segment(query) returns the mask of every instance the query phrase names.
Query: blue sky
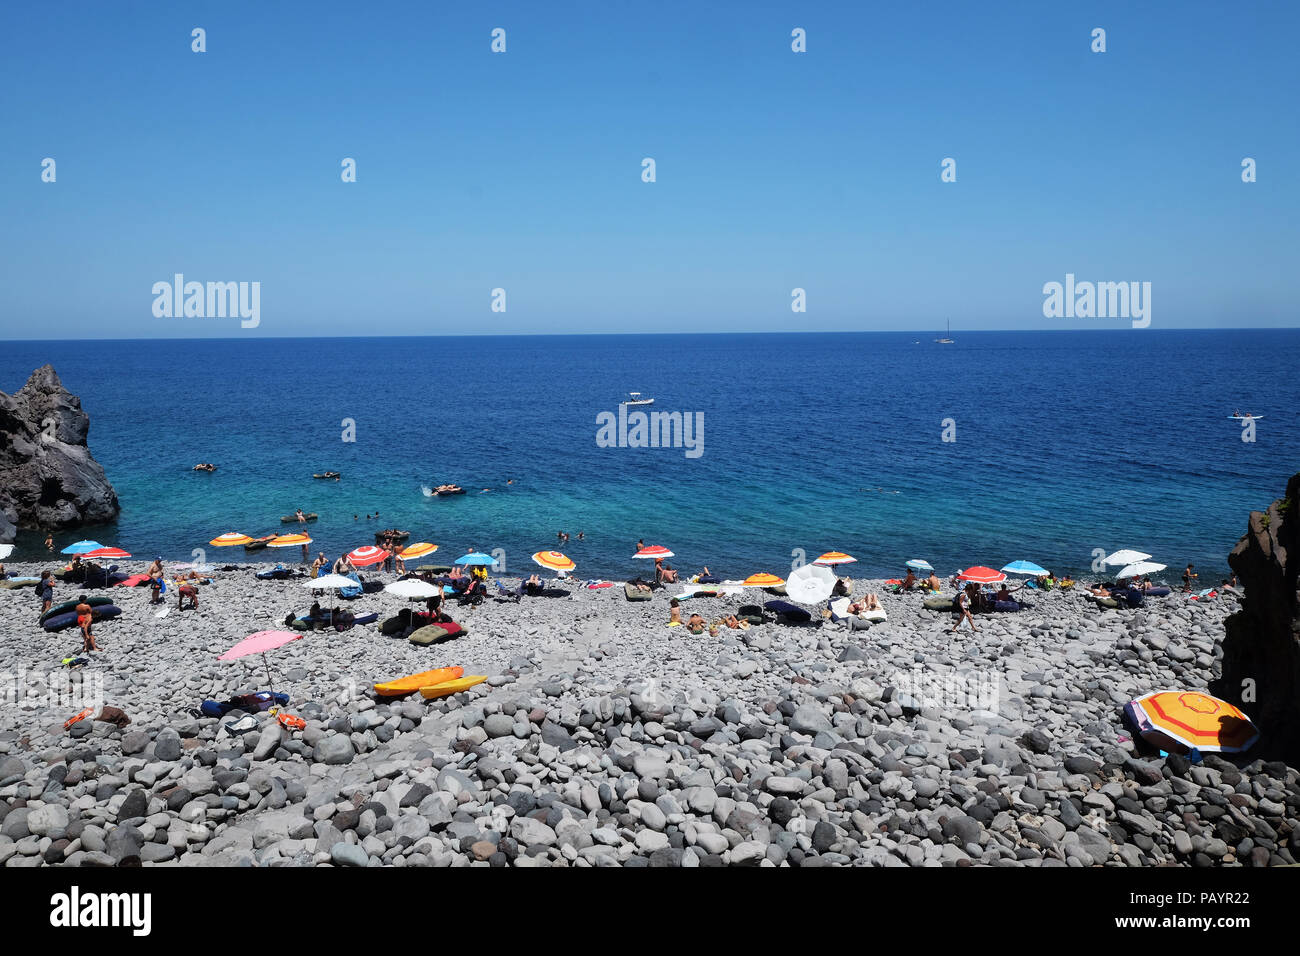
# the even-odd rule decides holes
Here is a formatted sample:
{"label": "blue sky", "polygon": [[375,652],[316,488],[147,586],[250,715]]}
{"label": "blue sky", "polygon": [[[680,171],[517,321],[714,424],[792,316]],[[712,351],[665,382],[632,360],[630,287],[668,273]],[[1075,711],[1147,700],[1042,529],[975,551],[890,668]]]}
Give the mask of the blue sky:
{"label": "blue sky", "polygon": [[[1294,255],[1300,246],[1294,53],[1300,6],[1293,3],[958,3],[699,4],[695,3],[91,3],[5,5],[0,24],[0,338],[898,329],[1079,328],[1125,328],[1126,319],[1044,319],[1042,285],[1073,272],[1080,280],[1152,282],[1152,328],[1296,325]],[[180,271],[188,280],[261,282],[261,326],[247,331],[227,318],[155,318],[151,286]],[[791,288],[807,289],[808,313],[791,313]],[[340,182],[342,158],[357,159],[357,183]],[[207,30],[207,53],[191,53],[191,28]],[[1240,162],[1256,159],[1259,182],[1242,184]],[[40,182],[42,158],[57,160],[57,183]],[[792,28],[806,29],[808,53],[790,51]],[[506,29],[507,53],[490,52],[492,28]],[[957,160],[957,183],[939,181],[944,157]],[[657,183],[641,182],[642,157],[656,159]],[[1107,30],[1105,54],[1090,52],[1092,28]],[[506,289],[507,312],[489,310],[494,287]]]}

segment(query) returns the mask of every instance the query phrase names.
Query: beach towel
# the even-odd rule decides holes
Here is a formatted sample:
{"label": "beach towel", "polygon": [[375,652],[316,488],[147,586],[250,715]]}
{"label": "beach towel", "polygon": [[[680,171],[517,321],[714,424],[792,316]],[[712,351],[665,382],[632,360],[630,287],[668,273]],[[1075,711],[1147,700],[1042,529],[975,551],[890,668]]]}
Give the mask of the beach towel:
{"label": "beach towel", "polygon": [[767,602],[763,605],[764,609],[777,614],[783,623],[807,623],[812,621],[812,614],[805,609],[786,601],[774,600]]}

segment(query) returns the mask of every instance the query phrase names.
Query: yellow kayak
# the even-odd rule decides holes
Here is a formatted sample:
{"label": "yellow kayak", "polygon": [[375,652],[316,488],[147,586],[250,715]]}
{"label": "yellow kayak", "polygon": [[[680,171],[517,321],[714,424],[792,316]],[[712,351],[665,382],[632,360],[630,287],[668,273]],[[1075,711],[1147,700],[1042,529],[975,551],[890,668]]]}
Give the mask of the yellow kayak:
{"label": "yellow kayak", "polygon": [[375,684],[374,689],[377,694],[384,697],[399,696],[416,691],[423,687],[459,678],[464,674],[463,667],[445,667],[407,676],[396,680]]}
{"label": "yellow kayak", "polygon": [[425,699],[436,699],[458,693],[484,682],[488,679],[488,675],[471,675],[421,687],[420,692]]}

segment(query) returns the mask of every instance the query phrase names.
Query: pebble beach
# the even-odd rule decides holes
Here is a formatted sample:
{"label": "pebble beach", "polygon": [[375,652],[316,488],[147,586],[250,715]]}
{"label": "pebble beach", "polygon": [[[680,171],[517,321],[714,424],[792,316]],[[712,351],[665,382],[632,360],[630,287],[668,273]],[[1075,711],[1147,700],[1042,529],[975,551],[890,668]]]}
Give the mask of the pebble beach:
{"label": "pebble beach", "polygon": [[[667,625],[672,586],[645,602],[626,601],[621,585],[594,591],[566,582],[567,595],[447,607],[467,633],[428,647],[381,634],[376,624],[313,632],[262,657],[218,662],[219,655],[254,631],[276,629],[313,600],[300,581],[263,581],[248,566],[215,572],[195,611],[151,605],[147,588],[111,588],[122,615],[94,626],[101,651],[71,672],[60,663],[80,650],[79,632],[43,632],[32,589],[0,590],[0,643],[8,697],[0,711],[0,865],[7,866],[775,866],[1263,866],[1293,864],[1300,855],[1300,774],[1288,765],[1209,754],[1199,763],[1155,753],[1121,719],[1125,703],[1151,690],[1206,688],[1215,673],[1224,618],[1238,607],[1232,592],[1202,603],[1176,591],[1137,610],[1101,609],[1080,589],[1032,594],[1020,613],[977,615],[978,632],[947,633],[953,616],[923,608],[920,594],[885,594],[882,581],[854,580],[854,593],[879,593],[889,620],[858,631],[817,617],[808,626],[771,622],[699,635]],[[238,712],[219,719],[192,714],[202,701],[269,689],[285,692],[304,729],[285,729],[267,712],[256,713],[252,730],[231,729]],[[489,678],[467,692],[439,700],[378,697],[373,684],[446,665]],[[49,690],[71,678],[129,716],[126,727],[88,718],[63,727],[82,706]],[[771,596],[750,592],[682,601],[682,611],[711,619]],[[350,611],[387,618],[413,603],[379,591],[347,603]],[[52,564],[9,565],[12,575],[37,574]],[[76,585],[58,585],[55,603],[77,597]]]}

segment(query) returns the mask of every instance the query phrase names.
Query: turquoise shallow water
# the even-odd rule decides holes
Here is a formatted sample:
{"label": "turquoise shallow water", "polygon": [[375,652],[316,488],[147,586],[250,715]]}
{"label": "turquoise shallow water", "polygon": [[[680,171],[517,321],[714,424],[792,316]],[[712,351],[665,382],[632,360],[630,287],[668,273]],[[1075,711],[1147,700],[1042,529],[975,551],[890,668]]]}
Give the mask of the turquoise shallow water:
{"label": "turquoise shallow water", "polygon": [[[1300,331],[1142,331],[1083,333],[963,333],[951,347],[908,333],[181,341],[7,342],[0,351],[0,389],[13,392],[35,367],[50,361],[92,417],[90,445],[119,492],[124,511],[115,526],[58,534],[59,545],[89,535],[141,555],[185,558],[220,532],[272,533],[295,507],[323,516],[310,530],[327,555],[370,542],[376,529],[397,526],[443,546],[438,557],[502,548],[510,573],[530,569],[529,553],[554,546],[560,529],[583,575],[625,577],[641,568],[629,558],[638,539],[670,546],[688,571],[705,564],[724,576],[787,570],[801,548],[809,559],[832,547],[858,556],[857,574],[893,574],[908,557],[926,557],[941,571],[1026,558],[1055,569],[1086,570],[1094,549],[1138,548],[1179,569],[1190,560],[1219,575],[1251,509],[1266,506],[1300,465]],[[693,460],[680,448],[598,447],[597,414],[616,411],[629,389],[655,396],[654,411],[704,413],[703,454]],[[1254,443],[1243,443],[1233,408],[1262,413]],[[467,487],[467,496],[429,500],[419,488],[446,481]],[[24,534],[14,560],[36,556],[38,542]],[[237,547],[207,554],[208,560],[246,560]],[[356,442],[341,441],[344,418],[356,422]],[[215,475],[189,471],[198,460],[218,463]],[[342,482],[315,481],[312,472],[342,471]],[[944,418],[955,420],[956,442],[942,441]],[[378,511],[378,522],[352,517]]]}

